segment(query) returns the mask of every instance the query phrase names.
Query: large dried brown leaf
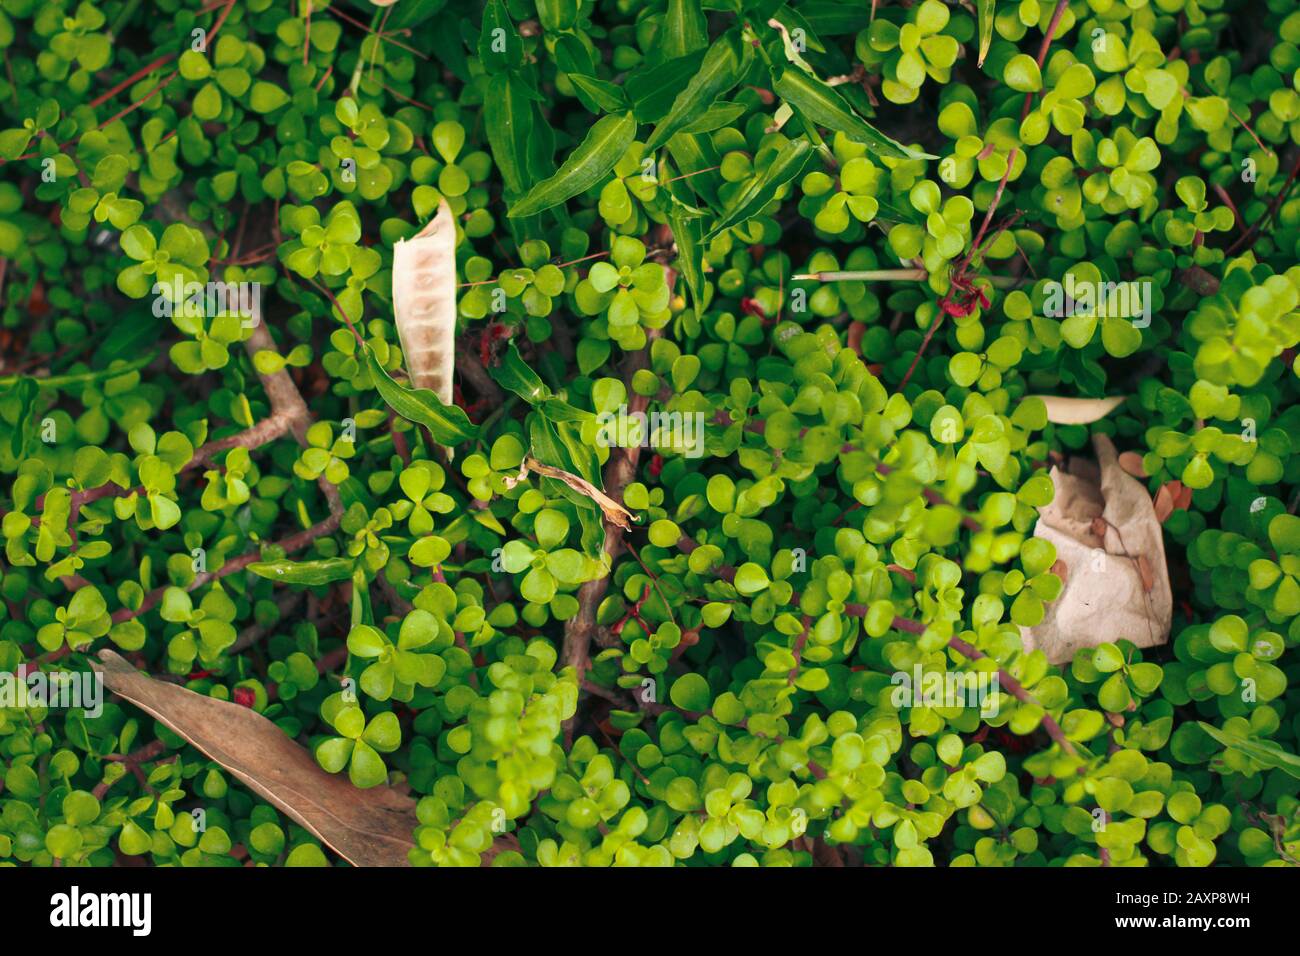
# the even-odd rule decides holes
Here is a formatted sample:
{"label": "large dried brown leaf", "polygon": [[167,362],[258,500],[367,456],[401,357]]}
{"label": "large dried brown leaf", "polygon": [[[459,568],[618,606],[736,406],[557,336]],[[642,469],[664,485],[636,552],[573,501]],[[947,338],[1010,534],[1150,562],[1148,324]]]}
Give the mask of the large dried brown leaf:
{"label": "large dried brown leaf", "polygon": [[1054,544],[1058,559],[1052,568],[1063,581],[1062,592],[1046,608],[1044,619],[1034,626],[1021,628],[1026,650],[1042,649],[1052,664],[1068,664],[1078,650],[1125,638],[1144,648],[1166,643],[1172,619],[1172,594],[1157,511],[1145,486],[1120,468],[1115,447],[1105,435],[1092,436],[1097,460],[1073,458],[1067,468],[1053,467],[1050,474],[1056,491],[1053,501],[1042,509],[1033,534]]}
{"label": "large dried brown leaf", "polygon": [[1088,424],[1100,420],[1125,401],[1127,396],[1117,396],[1106,398],[1075,398],[1043,395],[1034,397],[1041,398],[1046,406],[1048,421],[1056,424],[1075,425]]}
{"label": "large dried brown leaf", "polygon": [[329,774],[319,767],[311,754],[270,721],[246,707],[198,694],[178,686],[151,679],[110,649],[99,651],[100,664],[94,665],[111,691],[153,716],[227,770],[265,800],[272,803],[355,866],[409,866],[407,854],[413,845],[413,831],[417,824],[414,800],[385,786],[360,790],[342,776]]}

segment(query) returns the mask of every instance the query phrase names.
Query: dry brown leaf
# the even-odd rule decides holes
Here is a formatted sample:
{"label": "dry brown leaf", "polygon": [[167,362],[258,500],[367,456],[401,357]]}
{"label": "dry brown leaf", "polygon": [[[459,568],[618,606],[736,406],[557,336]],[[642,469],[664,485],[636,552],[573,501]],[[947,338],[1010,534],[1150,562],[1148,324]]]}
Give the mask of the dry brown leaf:
{"label": "dry brown leaf", "polygon": [[1120,454],[1118,458],[1119,465],[1129,474],[1136,478],[1143,479],[1149,477],[1145,471],[1142,462],[1142,456],[1136,452],[1131,451],[1127,451]]}
{"label": "dry brown leaf", "polygon": [[1100,420],[1125,401],[1127,396],[1115,396],[1107,398],[1074,398],[1042,395],[1038,397],[1046,404],[1048,421],[1056,424],[1073,425],[1087,424]]}
{"label": "dry brown leaf", "polygon": [[139,671],[111,649],[99,651],[100,664],[92,665],[103,674],[106,687],[156,718],[223,767],[260,796],[275,805],[354,866],[408,867],[407,853],[413,846],[413,832],[417,824],[414,800],[384,785],[363,791],[353,786],[345,777],[326,773],[309,753],[272,722],[246,707],[201,695],[173,684],[158,681]]}
{"label": "dry brown leaf", "polygon": [[412,387],[431,389],[446,405],[453,402],[454,341],[456,317],[455,220],[445,197],[440,202],[437,214],[423,229],[409,240],[396,242],[393,252],[392,288],[395,320]]}
{"label": "dry brown leaf", "polygon": [[561,481],[576,491],[590,498],[600,507],[607,521],[625,530],[630,530],[637,517],[622,505],[584,479],[566,471],[545,464],[530,456],[525,458],[518,475],[505,480],[508,487],[512,487],[527,476],[529,471]]}
{"label": "dry brown leaf", "polygon": [[1175,510],[1188,510],[1191,504],[1192,494],[1192,489],[1176,479],[1167,482],[1158,489],[1153,504],[1158,519],[1162,525]]}
{"label": "dry brown leaf", "polygon": [[1158,490],[1153,501],[1153,509],[1157,519],[1162,525],[1175,509],[1174,496],[1169,483],[1164,483]]}
{"label": "dry brown leaf", "polygon": [[1092,436],[1098,460],[1072,458],[1067,470],[1054,466],[1050,474],[1057,494],[1050,504],[1041,509],[1034,535],[1052,543],[1057,550],[1057,566],[1064,566],[1063,587],[1056,600],[1048,604],[1041,623],[1021,630],[1026,651],[1041,649],[1054,665],[1070,662],[1078,650],[1125,638],[1142,648],[1162,644],[1168,639],[1173,603],[1160,525],[1146,487],[1119,467],[1115,447],[1105,435]]}

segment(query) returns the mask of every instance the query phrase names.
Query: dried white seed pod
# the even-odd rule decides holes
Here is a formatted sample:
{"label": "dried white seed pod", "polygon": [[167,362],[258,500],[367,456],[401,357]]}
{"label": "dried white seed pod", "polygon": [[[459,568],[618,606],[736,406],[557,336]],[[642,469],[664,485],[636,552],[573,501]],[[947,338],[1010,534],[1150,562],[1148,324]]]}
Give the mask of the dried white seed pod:
{"label": "dried white seed pod", "polygon": [[454,341],[456,318],[455,221],[447,201],[443,199],[433,220],[409,240],[399,240],[394,248],[392,285],[395,320],[409,376],[414,387],[431,389],[446,405],[453,402]]}

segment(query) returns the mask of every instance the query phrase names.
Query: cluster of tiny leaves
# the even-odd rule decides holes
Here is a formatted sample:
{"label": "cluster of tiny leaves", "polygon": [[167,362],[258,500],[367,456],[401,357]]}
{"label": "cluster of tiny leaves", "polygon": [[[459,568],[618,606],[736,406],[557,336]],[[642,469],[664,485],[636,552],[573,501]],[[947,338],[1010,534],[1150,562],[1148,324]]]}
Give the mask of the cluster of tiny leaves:
{"label": "cluster of tiny leaves", "polygon": [[[436,866],[1287,865],[1300,861],[1300,516],[1300,266],[1300,198],[1290,198],[1300,134],[1300,15],[1288,0],[979,0],[976,4],[750,0],[299,0],[0,0],[0,511],[0,671],[86,672],[92,654],[111,647],[157,678],[256,710],[360,789],[394,785],[418,800],[411,863]],[[335,855],[162,724],[116,698],[92,710],[0,697],[0,864],[331,865]],[[1097,615],[1101,644],[1056,667],[1022,640],[1062,592],[1054,547],[1032,533],[1053,492],[1051,465],[1087,448],[1093,432],[1138,455],[1150,491],[1191,495],[1163,524],[1175,606],[1169,643],[1141,650]],[[445,202],[456,222],[458,407],[408,387],[392,302],[393,246],[417,233]],[[603,417],[632,407],[700,423],[698,435],[630,451],[601,440]],[[1051,307],[1055,289],[1111,282],[1149,289],[1143,316]],[[991,708],[895,695],[898,674],[995,681]],[[613,493],[636,520],[623,532],[576,486],[538,472],[535,462],[600,487],[621,461],[637,466]],[[261,313],[189,308],[174,291],[198,283],[256,288]],[[1051,424],[1042,395],[1126,398],[1094,425]],[[269,382],[290,383],[307,405],[286,421]]]}

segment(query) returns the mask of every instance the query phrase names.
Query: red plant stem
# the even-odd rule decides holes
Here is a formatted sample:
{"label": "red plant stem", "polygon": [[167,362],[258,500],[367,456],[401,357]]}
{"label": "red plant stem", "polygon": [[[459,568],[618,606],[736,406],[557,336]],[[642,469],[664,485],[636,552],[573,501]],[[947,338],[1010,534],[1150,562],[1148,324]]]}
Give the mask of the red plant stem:
{"label": "red plant stem", "polygon": [[307,281],[315,288],[327,297],[360,346],[365,350],[366,344],[331,290],[309,278]]}
{"label": "red plant stem", "polygon": [[[979,247],[986,233],[1003,195],[1009,176],[1018,153],[1018,147],[1014,147],[1008,154],[1006,168],[971,246],[971,251],[962,259],[954,270],[954,277],[964,277],[965,272]],[[935,333],[943,322],[946,311],[941,307],[939,313],[928,329],[908,369],[898,387],[900,392],[908,383],[918,364]],[[1047,36],[1044,48],[1040,53],[1040,60],[1045,54],[1045,50],[1066,1],[1062,0]]]}
{"label": "red plant stem", "polygon": [[971,250],[960,262],[957,270],[959,274],[963,274],[978,250],[999,205],[1015,160],[1018,155],[1018,147],[1013,147],[1008,154],[1006,168],[988,208],[979,230],[971,245]]}
{"label": "red plant stem", "polygon": [[[1233,118],[1245,129],[1262,151],[1271,155],[1273,152],[1260,138],[1248,122],[1237,115],[1235,111],[1229,106],[1228,111]],[[1187,96],[1187,91],[1183,90],[1185,97]]]}
{"label": "red plant stem", "polygon": [[1235,242],[1226,252],[1226,256],[1230,257],[1237,253],[1238,247],[1250,248],[1274,216],[1286,198],[1300,173],[1300,157],[1298,157],[1283,187],[1274,198],[1265,216],[1255,223],[1248,232]]}
{"label": "red plant stem", "polygon": [[411,455],[405,435],[396,429],[396,413],[390,409],[388,419],[389,430],[392,437],[395,452],[400,458],[404,465],[410,465]]}
{"label": "red plant stem", "polygon": [[[277,412],[243,432],[205,444],[195,451],[191,459],[178,469],[178,474],[186,472],[209,462],[217,454],[236,447],[251,449],[267,444],[290,430],[294,423],[291,415]],[[126,497],[132,494],[146,494],[146,487],[123,488],[115,484],[109,483],[89,490],[72,492],[71,520],[77,520],[77,509],[84,505],[109,497]],[[37,510],[43,508],[44,494],[34,503]]]}
{"label": "red plant stem", "polygon": [[[1049,49],[1061,20],[1068,6],[1069,0],[1058,0],[1050,22],[1042,40],[1036,60],[1040,73],[1045,63]],[[1027,117],[1031,109],[1034,93],[1030,92],[1026,96],[1022,109],[1021,122]]]}
{"label": "red plant stem", "polygon": [[[341,514],[333,514],[313,526],[275,542],[286,554],[300,551],[317,539],[334,532],[341,521]],[[261,547],[226,562],[218,571],[200,573],[184,590],[192,591],[208,583],[245,569],[251,564],[261,559]],[[159,587],[146,595],[138,609],[123,608],[113,613],[112,618],[114,624],[134,619],[154,608],[162,599],[168,587]]]}
{"label": "red plant stem", "polygon": [[99,106],[120,92],[177,57],[177,53],[170,53],[159,57],[90,102],[89,106],[93,109]]}
{"label": "red plant stem", "polygon": [[[148,92],[144,97],[128,106],[107,120],[96,124],[95,129],[100,129],[124,117],[140,107],[154,95],[166,87],[179,75],[177,70],[173,70],[170,74]],[[98,106],[145,75],[176,56],[174,53],[161,58],[140,72],[91,102],[92,108]],[[233,8],[235,0],[225,0],[225,6],[207,39],[208,46],[214,40]],[[0,166],[7,162],[35,158],[35,153],[18,156],[15,160],[0,160]],[[198,11],[202,13],[212,12],[216,5]],[[59,146],[60,151],[74,142],[70,140]]]}
{"label": "red plant stem", "polygon": [[1212,188],[1221,200],[1230,210],[1234,216],[1234,220],[1239,229],[1244,229],[1244,220],[1234,201],[1231,196],[1224,187],[1218,184],[1213,184]]}
{"label": "red plant stem", "polygon": [[309,59],[309,48],[311,28],[312,0],[306,0],[305,33],[303,55],[303,66],[308,65]]}
{"label": "red plant stem", "polygon": [[[1042,725],[1051,738],[1060,745],[1065,752],[1077,758],[1078,753],[1056,720],[1043,707]],[[1029,692],[1013,677],[1003,669],[998,668],[999,682],[1015,697],[1024,704],[1041,707]],[[971,660],[977,660],[987,656],[967,642],[955,636],[948,641],[949,647]]]}
{"label": "red plant stem", "polygon": [[[580,686],[590,667],[590,645],[596,633],[596,610],[608,591],[611,578],[608,574],[582,584],[577,593],[579,608],[577,613],[566,622],[562,651],[562,666],[574,668]],[[635,477],[641,451],[639,443],[627,447],[613,448],[605,465],[603,479],[605,493],[616,501],[621,499],[625,488]],[[650,398],[635,392],[631,387],[632,380],[637,372],[648,367],[650,346],[660,335],[659,329],[649,329],[646,334],[647,342],[642,349],[629,353],[621,369],[623,381],[627,384],[629,413],[645,412]],[[623,547],[625,531],[619,526],[605,519],[603,551],[609,559],[611,570]],[[572,743],[575,721],[572,717],[563,724],[566,747]],[[672,287],[674,278],[665,266],[668,288]]]}
{"label": "red plant stem", "polygon": [[897,389],[900,392],[905,388],[925,351],[935,333],[944,320],[946,313],[943,309],[939,309],[936,317],[931,323],[915,355]]}
{"label": "red plant stem", "polygon": [[325,12],[332,14],[364,30],[369,34],[373,33],[379,40],[392,44],[424,60],[428,60],[429,56],[421,51],[403,43],[382,32],[375,33],[364,23],[350,16],[333,6],[324,7]]}

